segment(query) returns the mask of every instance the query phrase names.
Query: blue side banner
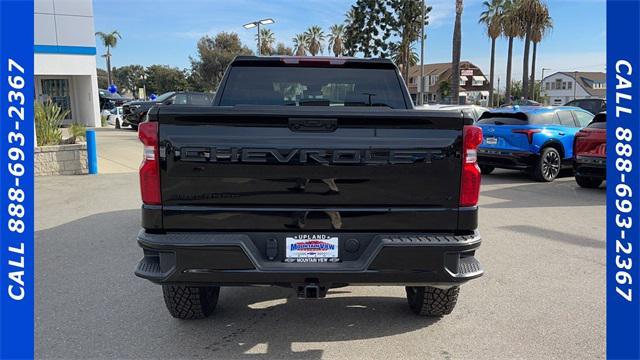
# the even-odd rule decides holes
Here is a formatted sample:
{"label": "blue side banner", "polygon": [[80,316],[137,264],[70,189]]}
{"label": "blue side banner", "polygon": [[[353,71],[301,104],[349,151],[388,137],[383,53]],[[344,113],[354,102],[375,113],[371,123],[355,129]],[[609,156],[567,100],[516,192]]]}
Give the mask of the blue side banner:
{"label": "blue side banner", "polygon": [[34,59],[33,54],[34,32],[34,1],[22,0],[0,0],[0,244],[0,359],[34,358],[34,192],[33,169],[34,130],[33,103]]}
{"label": "blue side banner", "polygon": [[640,359],[640,175],[640,2],[636,0],[609,0],[607,4],[607,269],[607,357],[611,359]]}

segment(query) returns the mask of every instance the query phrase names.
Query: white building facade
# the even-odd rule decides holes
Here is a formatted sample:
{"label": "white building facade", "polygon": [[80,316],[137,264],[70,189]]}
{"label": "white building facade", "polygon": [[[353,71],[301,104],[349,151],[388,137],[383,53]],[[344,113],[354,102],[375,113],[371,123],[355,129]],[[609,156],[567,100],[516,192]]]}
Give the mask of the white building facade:
{"label": "white building facade", "polygon": [[92,0],[35,0],[34,9],[34,49],[35,97],[37,101],[52,100],[65,110],[69,111],[65,124],[78,123],[93,127],[100,127],[99,103],[96,70],[96,48]]}
{"label": "white building facade", "polygon": [[558,72],[545,77],[542,81],[541,94],[546,97],[545,105],[563,105],[568,102],[575,99],[602,98],[606,97],[606,74],[602,72]]}

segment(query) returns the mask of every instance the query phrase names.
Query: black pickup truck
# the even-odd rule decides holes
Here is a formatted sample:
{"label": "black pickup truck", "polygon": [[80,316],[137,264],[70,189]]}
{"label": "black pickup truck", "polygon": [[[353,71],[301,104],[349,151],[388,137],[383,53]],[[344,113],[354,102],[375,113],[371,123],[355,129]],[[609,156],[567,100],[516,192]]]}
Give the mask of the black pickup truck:
{"label": "black pickup truck", "polygon": [[135,275],[162,285],[165,302],[172,316],[183,319],[204,318],[213,312],[222,286],[269,285],[292,287],[300,298],[323,298],[329,289],[349,285],[405,285],[410,308],[417,314],[431,316],[450,314],[457,301],[459,285],[484,273],[474,254],[481,242],[477,229],[480,172],[476,162],[476,149],[482,139],[482,131],[460,112],[426,111],[414,110],[410,96],[395,65],[388,60],[339,58],[272,57],[237,57],[228,68],[212,106],[154,106],[138,131],[145,150],[140,171],[142,199],[142,228],[137,239],[144,252]]}

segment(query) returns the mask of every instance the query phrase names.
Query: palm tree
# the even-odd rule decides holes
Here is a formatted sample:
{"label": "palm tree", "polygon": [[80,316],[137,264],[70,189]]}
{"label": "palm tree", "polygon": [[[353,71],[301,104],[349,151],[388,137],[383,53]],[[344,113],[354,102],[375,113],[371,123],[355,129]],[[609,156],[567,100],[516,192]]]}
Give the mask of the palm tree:
{"label": "palm tree", "polygon": [[293,39],[294,49],[295,55],[298,56],[305,56],[307,53],[307,36],[304,34],[297,34]]}
{"label": "palm tree", "polygon": [[95,35],[99,37],[103,45],[106,49],[106,53],[104,56],[106,59],[107,72],[109,85],[112,85],[112,80],[111,57],[110,49],[116,47],[118,40],[122,38],[118,31],[114,30],[109,33],[100,32],[96,32]]}
{"label": "palm tree", "polygon": [[325,35],[320,26],[312,26],[304,33],[306,37],[307,41],[307,48],[309,52],[312,56],[316,56],[317,54],[322,52],[322,49]]}
{"label": "palm tree", "polygon": [[343,55],[344,51],[343,41],[344,33],[344,25],[340,24],[335,24],[330,27],[330,33],[328,37],[328,50],[333,52],[336,57]]}
{"label": "palm tree", "polygon": [[[269,29],[262,28],[260,31],[260,49],[259,53],[262,55],[271,55],[273,52],[273,45],[275,42],[275,37],[273,32]],[[258,35],[256,35],[256,40],[258,40]]]}
{"label": "palm tree", "polygon": [[456,14],[454,26],[452,53],[452,71],[450,88],[451,87],[452,104],[459,104],[459,93],[460,71],[461,43],[461,18],[463,10],[463,0],[456,0]]}
{"label": "palm tree", "polygon": [[533,44],[532,62],[531,69],[530,92],[531,94],[535,94],[534,91],[536,64],[537,46],[553,27],[553,22],[546,5],[543,5],[545,11],[541,14],[540,21],[536,27],[532,29],[531,40]]}
{"label": "palm tree", "polygon": [[[397,64],[401,64],[404,68],[405,55],[403,51],[402,52],[399,47],[393,51],[391,55],[391,60]],[[413,43],[410,47],[409,57],[408,61],[409,67],[417,65],[419,61],[419,55],[416,51]]]}
{"label": "palm tree", "polygon": [[538,0],[520,0],[518,10],[519,16],[521,20],[522,30],[521,36],[524,36],[524,46],[522,84],[523,93],[522,97],[525,99],[529,99],[529,57],[531,41],[531,36],[534,29],[540,26],[541,19],[545,11],[545,6]]}
{"label": "palm tree", "polygon": [[512,58],[513,42],[514,38],[521,36],[522,30],[521,23],[517,12],[518,8],[517,0],[505,0],[503,4],[503,9],[501,18],[502,32],[504,36],[508,39],[508,51],[507,62],[505,96],[505,104],[511,104],[511,84],[512,62]]}
{"label": "palm tree", "polygon": [[480,16],[479,22],[485,25],[487,29],[487,34],[491,39],[490,77],[489,84],[490,85],[488,101],[489,106],[493,106],[494,71],[495,65],[495,51],[496,39],[502,34],[502,13],[504,0],[491,0],[491,2],[487,1],[482,2],[485,9]]}

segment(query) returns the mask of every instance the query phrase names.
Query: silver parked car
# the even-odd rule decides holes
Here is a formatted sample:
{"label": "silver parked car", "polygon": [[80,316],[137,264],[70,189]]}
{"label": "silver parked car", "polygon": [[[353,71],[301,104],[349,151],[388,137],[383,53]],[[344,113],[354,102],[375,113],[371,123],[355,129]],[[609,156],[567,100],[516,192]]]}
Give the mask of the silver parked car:
{"label": "silver parked car", "polygon": [[475,122],[481,117],[483,113],[489,111],[489,109],[485,107],[474,105],[453,105],[436,104],[432,105],[419,105],[415,106],[415,109],[420,110],[429,110],[452,111],[461,111],[467,116],[471,117]]}

